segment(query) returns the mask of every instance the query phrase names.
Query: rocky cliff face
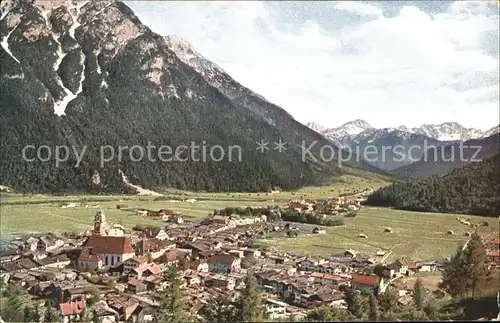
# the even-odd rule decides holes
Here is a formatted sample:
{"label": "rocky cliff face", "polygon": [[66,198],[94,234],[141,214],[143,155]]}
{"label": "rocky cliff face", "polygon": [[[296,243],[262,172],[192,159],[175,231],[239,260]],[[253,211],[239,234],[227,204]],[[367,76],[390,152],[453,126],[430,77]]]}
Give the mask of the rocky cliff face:
{"label": "rocky cliff face", "polygon": [[[1,61],[0,100],[2,141],[0,147],[4,162],[1,166],[2,183],[16,189],[47,192],[89,191],[112,192],[127,190],[119,174],[120,168],[132,183],[151,188],[169,186],[181,188],[214,191],[259,190],[274,186],[289,188],[318,183],[323,179],[342,172],[336,165],[309,160],[303,163],[301,150],[297,145],[303,140],[329,144],[324,138],[294,120],[283,110],[243,87],[209,61],[203,62],[208,68],[198,69],[174,47],[183,45],[151,32],[124,3],[115,1],[90,1],[86,2],[17,0],[2,2],[0,24],[1,42],[0,57]],[[241,162],[228,161],[227,155],[220,161],[207,160],[202,162],[189,158],[184,162],[177,159],[165,162],[139,156],[129,148],[134,145],[145,147],[150,143],[158,147],[164,145],[174,148],[193,143],[210,147],[217,145],[224,147],[237,146],[242,148]],[[42,145],[52,147],[66,145],[70,148],[68,159],[56,167],[53,158],[43,162],[36,158],[36,149]],[[112,147],[116,154],[102,166],[102,146]],[[280,139],[288,143],[287,150],[280,152],[273,149],[272,143]],[[256,144],[260,139],[271,143],[264,155],[256,150]],[[34,161],[23,161],[22,150],[27,145],[33,145],[29,155]],[[86,146],[85,156],[80,162],[71,149],[75,147],[81,151]],[[100,175],[100,184],[96,185],[91,179],[97,169]],[[117,155],[119,146],[127,146],[122,155]]]}

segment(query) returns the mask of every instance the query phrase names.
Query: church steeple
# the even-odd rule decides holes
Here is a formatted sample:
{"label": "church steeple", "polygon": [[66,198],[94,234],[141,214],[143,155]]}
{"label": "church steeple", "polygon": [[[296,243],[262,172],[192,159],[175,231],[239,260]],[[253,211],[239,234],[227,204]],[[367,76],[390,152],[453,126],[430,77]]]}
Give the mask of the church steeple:
{"label": "church steeple", "polygon": [[105,236],[106,234],[106,228],[107,226],[105,214],[102,208],[98,208],[96,211],[94,219],[94,228],[93,233],[94,235],[98,235]]}

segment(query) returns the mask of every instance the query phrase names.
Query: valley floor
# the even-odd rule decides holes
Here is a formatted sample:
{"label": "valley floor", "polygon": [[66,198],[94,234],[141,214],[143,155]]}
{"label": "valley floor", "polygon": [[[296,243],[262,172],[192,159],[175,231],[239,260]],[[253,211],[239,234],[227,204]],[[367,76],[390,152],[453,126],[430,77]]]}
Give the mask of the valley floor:
{"label": "valley floor", "polygon": [[[141,209],[156,211],[160,209],[170,209],[185,215],[185,221],[197,221],[205,217],[214,210],[229,207],[265,206],[274,204],[285,205],[289,200],[306,198],[317,199],[374,189],[389,184],[384,180],[376,177],[370,178],[362,178],[351,175],[345,175],[329,186],[304,188],[294,192],[264,193],[194,193],[170,190],[162,192],[165,196],[160,198],[148,196],[48,196],[36,195],[28,197],[14,194],[2,195],[0,211],[0,233],[4,239],[16,234],[32,232],[82,232],[92,227],[96,207],[103,208],[110,223],[120,224],[127,228],[142,224],[164,226],[164,221],[138,216],[134,210]],[[466,232],[474,230],[456,220],[457,215],[403,211],[384,208],[363,207],[355,218],[345,218],[345,226],[327,227],[327,234],[300,236],[296,238],[280,238],[264,241],[275,248],[306,255],[325,255],[349,249],[361,252],[374,252],[380,250],[390,252],[388,260],[406,256],[416,259],[440,259],[451,256],[458,246],[463,245],[467,240]],[[487,235],[498,235],[499,225],[497,218],[490,218],[460,215],[463,218],[470,218],[473,223],[490,221],[490,227],[479,227],[480,233]],[[76,201],[76,207],[61,208],[61,206]],[[129,210],[118,209],[117,204],[125,204]],[[386,227],[392,228],[393,233],[383,233]],[[447,230],[454,230],[454,235],[448,235]],[[362,233],[366,234],[368,238],[358,237]]]}
{"label": "valley floor", "polygon": [[[392,260],[405,256],[412,259],[429,260],[434,259],[438,260],[453,255],[457,248],[465,243],[468,239],[466,232],[474,230],[456,220],[457,215],[403,211],[386,208],[363,207],[355,218],[345,218],[345,226],[328,227],[326,234],[302,236],[295,238],[281,238],[276,240],[263,242],[272,244],[273,248],[289,251],[304,255],[327,255],[348,249],[365,252],[373,253],[379,250],[386,252],[391,252],[387,259]],[[500,230],[497,218],[491,218],[459,215],[459,217],[470,219],[472,223],[480,223],[486,221],[490,223],[489,227],[478,227],[478,233],[487,236],[498,236]],[[393,232],[389,233],[384,232],[384,228],[391,228]],[[361,233],[366,234],[368,238],[358,237]],[[452,230],[455,234],[447,235],[448,230]]]}

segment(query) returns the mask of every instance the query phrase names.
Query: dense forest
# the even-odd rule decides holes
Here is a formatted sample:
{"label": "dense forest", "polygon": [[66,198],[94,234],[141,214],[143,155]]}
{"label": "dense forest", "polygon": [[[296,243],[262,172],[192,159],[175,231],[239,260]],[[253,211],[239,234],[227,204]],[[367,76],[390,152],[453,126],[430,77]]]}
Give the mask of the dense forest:
{"label": "dense forest", "polygon": [[470,164],[461,168],[456,169],[444,176],[434,176],[424,180],[418,180],[406,182],[396,182],[392,185],[378,190],[368,197],[366,204],[376,206],[391,206],[401,209],[421,211],[452,213],[462,213],[486,216],[498,216],[500,212],[500,154],[483,161]]}

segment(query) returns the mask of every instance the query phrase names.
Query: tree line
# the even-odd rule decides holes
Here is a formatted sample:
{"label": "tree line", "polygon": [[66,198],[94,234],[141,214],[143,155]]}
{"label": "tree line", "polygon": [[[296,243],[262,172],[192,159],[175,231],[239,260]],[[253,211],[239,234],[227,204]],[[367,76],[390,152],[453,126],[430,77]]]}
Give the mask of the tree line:
{"label": "tree line", "polygon": [[442,176],[437,175],[423,180],[416,180],[405,182],[395,182],[390,186],[379,189],[369,196],[366,204],[376,206],[391,206],[401,209],[417,211],[452,213],[461,213],[486,216],[497,216],[500,212],[500,170],[498,166],[500,162],[500,154],[482,162],[472,163],[464,167],[456,169],[449,174]]}

